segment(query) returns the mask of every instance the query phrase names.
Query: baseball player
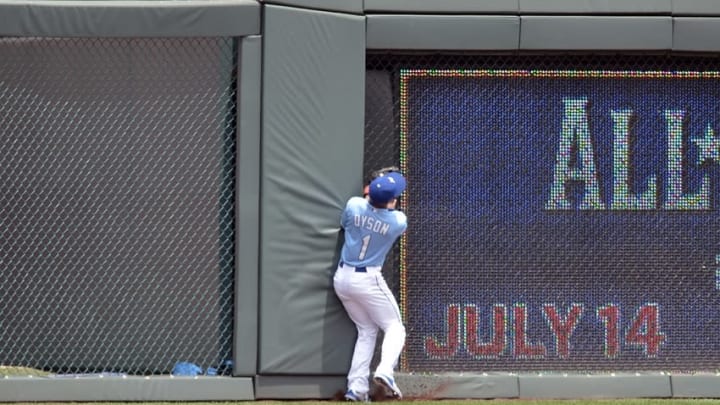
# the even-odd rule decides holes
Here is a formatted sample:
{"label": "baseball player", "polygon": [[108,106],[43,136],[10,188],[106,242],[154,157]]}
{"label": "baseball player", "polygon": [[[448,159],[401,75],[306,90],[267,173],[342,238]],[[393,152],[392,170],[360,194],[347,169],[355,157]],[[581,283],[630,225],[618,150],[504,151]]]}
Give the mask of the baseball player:
{"label": "baseball player", "polygon": [[368,198],[354,197],[349,199],[341,217],[341,225],[345,232],[345,240],[341,252],[340,261],[333,280],[334,289],[351,319],[355,323],[358,333],[347,381],[346,401],[368,402],[370,366],[379,329],[384,331],[380,361],[372,379],[384,387],[396,398],[402,398],[402,394],[394,379],[394,371],[403,347],[406,334],[397,302],[382,275],[381,270],[387,255],[395,242],[407,229],[407,219],[404,213],[395,209],[397,199],[406,188],[406,179],[398,172],[389,172],[376,178],[369,184]]}

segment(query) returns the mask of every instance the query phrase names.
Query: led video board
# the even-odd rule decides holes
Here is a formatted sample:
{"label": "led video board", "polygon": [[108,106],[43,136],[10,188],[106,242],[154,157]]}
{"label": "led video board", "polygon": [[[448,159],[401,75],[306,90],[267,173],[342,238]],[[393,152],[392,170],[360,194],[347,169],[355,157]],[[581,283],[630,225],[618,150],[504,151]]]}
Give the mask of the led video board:
{"label": "led video board", "polygon": [[720,117],[720,71],[511,70],[443,70],[423,69],[400,71],[401,164],[409,180],[403,203],[410,225],[401,245],[401,305],[409,333],[402,364],[405,370],[507,370],[683,370],[714,369],[720,360],[720,276],[720,221],[719,209]]}

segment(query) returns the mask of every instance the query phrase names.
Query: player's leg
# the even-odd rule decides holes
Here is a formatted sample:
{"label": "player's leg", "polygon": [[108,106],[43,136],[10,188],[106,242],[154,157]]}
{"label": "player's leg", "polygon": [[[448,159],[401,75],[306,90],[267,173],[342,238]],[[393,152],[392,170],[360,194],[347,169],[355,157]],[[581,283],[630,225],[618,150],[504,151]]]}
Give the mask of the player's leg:
{"label": "player's leg", "polygon": [[378,328],[371,320],[367,313],[363,311],[349,310],[348,314],[355,324],[357,328],[358,334],[354,349],[351,365],[348,375],[348,389],[366,396],[369,391],[369,385],[370,365],[374,353],[378,332]]}
{"label": "player's leg", "polygon": [[[364,306],[363,297],[358,297],[357,291],[358,287],[356,277],[352,280],[335,277],[334,283],[336,292],[350,318],[356,326],[358,334],[355,345],[350,369],[348,373],[348,391],[346,398],[351,400],[367,400],[369,389],[369,382],[370,366],[374,352],[379,328],[372,319]],[[365,290],[366,286],[359,290]],[[353,399],[352,395],[358,398]]]}
{"label": "player's leg", "polygon": [[377,274],[374,287],[366,292],[366,308],[373,322],[379,326],[384,332],[381,354],[381,358],[375,373],[375,380],[390,389],[395,397],[401,398],[402,394],[394,380],[394,371],[405,343],[406,333],[402,320],[397,302],[381,274]]}

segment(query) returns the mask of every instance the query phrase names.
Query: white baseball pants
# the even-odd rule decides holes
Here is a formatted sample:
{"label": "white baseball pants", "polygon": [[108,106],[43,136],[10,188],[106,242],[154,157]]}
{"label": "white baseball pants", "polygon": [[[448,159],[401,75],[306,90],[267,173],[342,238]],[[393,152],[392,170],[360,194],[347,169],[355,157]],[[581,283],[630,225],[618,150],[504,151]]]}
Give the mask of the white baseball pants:
{"label": "white baseball pants", "polygon": [[384,334],[381,351],[381,357],[376,372],[392,377],[405,341],[406,334],[397,302],[387,285],[381,273],[381,267],[366,267],[364,272],[360,272],[354,267],[340,264],[337,269],[333,279],[335,292],[342,302],[349,316],[356,326],[358,333],[348,377],[348,388],[358,394],[369,393],[369,382],[370,366],[374,352],[378,330],[383,330]]}

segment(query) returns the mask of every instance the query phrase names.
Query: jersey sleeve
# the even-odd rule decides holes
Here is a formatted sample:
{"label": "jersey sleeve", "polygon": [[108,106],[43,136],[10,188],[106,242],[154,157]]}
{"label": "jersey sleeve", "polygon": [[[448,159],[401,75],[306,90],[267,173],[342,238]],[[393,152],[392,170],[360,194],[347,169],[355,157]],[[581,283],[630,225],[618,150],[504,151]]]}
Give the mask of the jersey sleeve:
{"label": "jersey sleeve", "polygon": [[405,232],[407,228],[407,218],[405,214],[403,212],[399,211],[394,211],[395,216],[399,227],[400,229],[399,234],[401,234]]}
{"label": "jersey sleeve", "polygon": [[361,204],[367,204],[366,199],[359,197],[351,197],[348,201],[344,210],[341,216],[341,227],[344,229],[352,223],[353,217],[358,211],[362,206]]}

